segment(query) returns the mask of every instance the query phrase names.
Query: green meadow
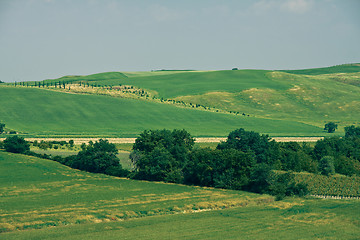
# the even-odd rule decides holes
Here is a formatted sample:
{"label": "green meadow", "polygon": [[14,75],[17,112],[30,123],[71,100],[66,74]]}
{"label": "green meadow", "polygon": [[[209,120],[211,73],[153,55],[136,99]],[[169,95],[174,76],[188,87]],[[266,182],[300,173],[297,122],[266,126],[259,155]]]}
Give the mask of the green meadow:
{"label": "green meadow", "polygon": [[22,155],[0,152],[0,221],[1,239],[138,239],[254,239],[356,239],[360,234],[359,216],[360,206],[359,200],[331,200],[304,198],[288,198],[282,201],[275,201],[272,196],[235,191],[123,179],[99,174],[93,174],[71,169],[56,162]]}
{"label": "green meadow", "polygon": [[239,127],[268,134],[274,136],[291,136],[295,135],[306,136],[319,136],[324,135],[322,128],[293,121],[265,119],[253,117],[246,117],[238,115],[212,112],[186,108],[181,108],[174,105],[141,100],[118,98],[107,96],[65,93],[35,88],[0,86],[0,110],[1,122],[5,123],[7,128],[12,129],[25,136],[71,136],[76,137],[89,136],[94,137],[98,136],[102,137],[111,136],[121,137],[136,136],[146,129],[185,129],[195,136],[225,136],[231,131]]}

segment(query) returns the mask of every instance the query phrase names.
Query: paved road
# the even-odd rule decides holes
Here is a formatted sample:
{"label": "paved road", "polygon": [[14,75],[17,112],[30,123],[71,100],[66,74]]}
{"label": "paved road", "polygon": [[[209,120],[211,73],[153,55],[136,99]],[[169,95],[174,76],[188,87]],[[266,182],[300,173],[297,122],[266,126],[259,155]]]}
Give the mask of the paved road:
{"label": "paved road", "polygon": [[[33,141],[37,140],[38,142],[43,140],[46,141],[66,141],[73,140],[75,144],[89,143],[87,142],[92,141],[94,142],[99,140],[99,138],[25,138],[25,140],[33,142]],[[274,137],[273,139],[278,142],[315,142],[321,139],[323,139],[323,137]],[[213,137],[209,137],[207,138],[196,138],[196,142],[203,143],[207,143],[224,141],[227,139],[225,138]],[[112,143],[134,143],[136,138],[103,138],[106,139]],[[0,141],[2,141],[6,138],[0,138]]]}

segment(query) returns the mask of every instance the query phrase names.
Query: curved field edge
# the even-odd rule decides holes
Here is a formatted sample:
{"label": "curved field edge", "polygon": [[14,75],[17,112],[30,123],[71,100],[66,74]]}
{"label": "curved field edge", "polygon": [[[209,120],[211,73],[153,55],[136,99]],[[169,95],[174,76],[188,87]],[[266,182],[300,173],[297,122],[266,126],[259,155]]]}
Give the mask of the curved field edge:
{"label": "curved field edge", "polygon": [[268,134],[272,136],[321,136],[325,135],[321,128],[293,121],[264,119],[227,114],[180,108],[170,105],[130,99],[113,98],[106,96],[69,94],[32,88],[22,88],[0,87],[0,111],[1,121],[5,123],[7,127],[27,136],[42,136],[117,137],[137,137],[144,129],[186,129],[194,136],[225,136],[234,129],[242,127],[246,129]]}

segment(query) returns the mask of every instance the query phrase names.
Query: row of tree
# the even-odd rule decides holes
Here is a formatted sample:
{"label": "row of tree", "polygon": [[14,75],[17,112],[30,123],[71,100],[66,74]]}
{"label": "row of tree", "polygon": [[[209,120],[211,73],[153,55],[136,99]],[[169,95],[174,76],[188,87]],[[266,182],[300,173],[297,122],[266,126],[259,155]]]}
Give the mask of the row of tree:
{"label": "row of tree", "polygon": [[76,155],[63,158],[58,156],[52,157],[44,154],[42,155],[31,152],[28,143],[22,138],[17,136],[9,137],[2,143],[7,152],[22,153],[51,159],[71,167],[86,171],[153,181],[161,181],[239,190],[244,190],[262,193],[269,193],[275,195],[280,199],[287,195],[303,195],[307,193],[307,187],[302,184],[296,184],[292,172],[304,171],[327,175],[338,173],[346,175],[360,175],[360,127],[351,126],[345,128],[346,135],[342,138],[338,137],[326,138],[317,142],[314,147],[294,142],[284,143],[279,143],[272,140],[266,135],[261,135],[255,132],[238,129],[229,134],[226,141],[219,143],[216,149],[194,147],[195,140],[186,130],[146,130],[136,139],[130,157],[135,169],[131,172],[123,169],[119,160],[116,156],[117,148],[106,140],[82,145],[82,150]]}
{"label": "row of tree", "polygon": [[[326,138],[317,142],[314,148],[304,143],[300,144],[295,142],[279,143],[272,140],[267,135],[263,135],[242,129],[238,129],[230,133],[226,141],[219,144],[216,149],[204,148],[194,148],[194,140],[186,130],[162,130],[144,131],[136,140],[130,157],[135,167],[132,178],[154,181],[161,181],[222,188],[247,190],[261,193],[266,192],[282,197],[291,194],[306,194],[306,186],[295,183],[291,172],[297,172],[304,171],[327,175],[337,173],[348,175],[360,175],[360,129],[352,126],[345,129],[346,133],[344,138],[336,137]],[[288,173],[281,174],[277,170],[282,170]]]}

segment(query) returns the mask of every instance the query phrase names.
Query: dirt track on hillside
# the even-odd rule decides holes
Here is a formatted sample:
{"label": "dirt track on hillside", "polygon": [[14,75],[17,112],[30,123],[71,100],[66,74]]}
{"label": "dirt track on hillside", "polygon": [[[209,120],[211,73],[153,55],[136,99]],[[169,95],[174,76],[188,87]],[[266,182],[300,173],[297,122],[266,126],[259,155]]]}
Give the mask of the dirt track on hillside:
{"label": "dirt track on hillside", "polygon": [[[87,142],[92,141],[94,142],[99,140],[101,138],[25,138],[25,140],[32,142],[36,140],[39,142],[40,141],[64,141],[68,142],[69,140],[73,140],[75,144],[89,143]],[[323,137],[274,137],[271,139],[273,139],[278,142],[315,142],[321,139],[323,139]],[[104,138],[102,139],[106,139],[111,143],[116,143],[120,144],[127,143],[134,143],[136,138]],[[206,138],[196,138],[196,142],[201,143],[207,143],[225,141],[226,139],[224,136],[223,138],[217,137],[210,137]],[[2,141],[6,138],[0,138],[0,141]]]}

